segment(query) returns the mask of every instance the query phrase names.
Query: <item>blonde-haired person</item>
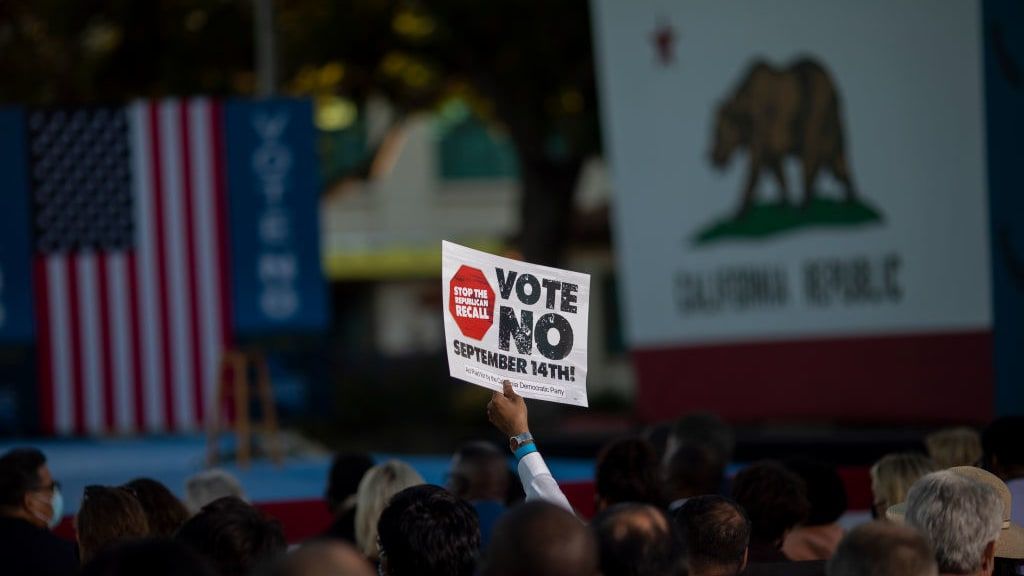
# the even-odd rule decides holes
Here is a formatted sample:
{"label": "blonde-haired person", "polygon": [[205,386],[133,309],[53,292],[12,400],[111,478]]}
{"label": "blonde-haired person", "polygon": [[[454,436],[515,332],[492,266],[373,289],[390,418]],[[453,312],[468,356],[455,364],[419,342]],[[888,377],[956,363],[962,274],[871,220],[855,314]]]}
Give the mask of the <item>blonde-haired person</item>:
{"label": "blonde-haired person", "polygon": [[378,539],[377,524],[382,512],[392,497],[397,493],[407,488],[425,483],[424,478],[409,465],[399,460],[390,460],[370,468],[363,477],[357,490],[355,524],[356,545],[371,561],[378,562]]}
{"label": "blonde-haired person", "polygon": [[888,454],[875,463],[870,469],[871,485],[873,496],[873,504],[872,513],[875,518],[885,519],[887,509],[891,506],[904,502],[911,486],[920,478],[939,469],[932,460],[923,454],[908,452]]}
{"label": "blonde-haired person", "polygon": [[945,469],[960,466],[978,466],[982,459],[983,453],[981,436],[978,431],[968,427],[955,427],[938,430],[925,437],[925,444],[929,455],[940,469]]}

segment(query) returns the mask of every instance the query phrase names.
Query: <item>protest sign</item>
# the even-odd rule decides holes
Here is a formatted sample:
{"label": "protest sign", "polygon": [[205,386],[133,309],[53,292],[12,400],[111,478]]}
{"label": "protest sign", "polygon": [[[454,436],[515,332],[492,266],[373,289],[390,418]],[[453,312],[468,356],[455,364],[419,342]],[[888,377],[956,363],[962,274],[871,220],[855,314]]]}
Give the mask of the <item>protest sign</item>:
{"label": "protest sign", "polygon": [[590,283],[589,275],[526,263],[485,253],[445,241],[442,245],[442,275],[445,335],[451,376],[494,390],[502,390],[502,380],[509,380],[518,394],[526,397],[587,407],[586,379],[587,338]]}

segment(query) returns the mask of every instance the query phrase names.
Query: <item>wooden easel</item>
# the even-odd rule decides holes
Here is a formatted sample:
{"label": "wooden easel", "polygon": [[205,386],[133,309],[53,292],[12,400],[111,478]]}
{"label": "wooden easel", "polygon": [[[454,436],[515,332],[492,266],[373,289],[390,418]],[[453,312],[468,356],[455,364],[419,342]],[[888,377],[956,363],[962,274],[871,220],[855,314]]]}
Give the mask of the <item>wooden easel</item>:
{"label": "wooden easel", "polygon": [[208,426],[208,465],[215,465],[220,459],[218,443],[221,432],[221,421],[227,407],[227,395],[232,392],[235,416],[234,429],[237,440],[237,461],[240,467],[245,468],[249,466],[252,454],[252,423],[249,409],[250,389],[250,368],[254,368],[256,389],[261,405],[262,421],[257,424],[267,443],[270,456],[276,465],[281,465],[282,457],[275,404],[266,359],[261,353],[228,350],[222,356],[218,371],[216,396],[214,402],[214,410],[210,415]]}

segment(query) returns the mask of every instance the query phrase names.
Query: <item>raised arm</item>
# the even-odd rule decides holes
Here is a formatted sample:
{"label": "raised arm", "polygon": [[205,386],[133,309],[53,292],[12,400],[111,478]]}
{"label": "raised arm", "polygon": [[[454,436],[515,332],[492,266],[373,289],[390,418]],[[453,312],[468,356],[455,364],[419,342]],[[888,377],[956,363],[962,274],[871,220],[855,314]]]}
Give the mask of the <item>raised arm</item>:
{"label": "raised arm", "polygon": [[528,412],[524,399],[515,393],[510,382],[506,380],[503,384],[504,392],[493,392],[492,397],[487,406],[488,418],[495,427],[509,438],[510,447],[517,460],[517,470],[528,501],[537,500],[547,501],[574,513],[571,505],[553,477],[537,449],[528,425]]}

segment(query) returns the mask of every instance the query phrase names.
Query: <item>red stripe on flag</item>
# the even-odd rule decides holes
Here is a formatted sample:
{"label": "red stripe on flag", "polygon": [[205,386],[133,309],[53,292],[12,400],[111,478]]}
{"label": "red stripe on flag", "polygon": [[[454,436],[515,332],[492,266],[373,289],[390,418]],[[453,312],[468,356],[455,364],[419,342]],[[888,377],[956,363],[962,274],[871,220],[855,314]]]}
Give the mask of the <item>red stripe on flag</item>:
{"label": "red stripe on flag", "polygon": [[55,434],[55,414],[54,389],[52,365],[52,351],[48,284],[45,257],[35,256],[33,262],[33,271],[34,293],[38,334],[37,341],[38,380],[40,420],[43,432],[47,434]]}
{"label": "red stripe on flag", "polygon": [[212,108],[214,141],[213,143],[214,157],[213,167],[214,171],[215,199],[216,212],[214,221],[217,225],[217,252],[219,263],[215,270],[219,276],[222,343],[226,351],[233,339],[231,287],[229,283],[232,276],[230,272],[230,250],[227,238],[228,228],[227,187],[225,170],[226,166],[226,137],[224,129],[224,112],[222,103],[216,102]]}
{"label": "red stripe on flag", "polygon": [[144,359],[142,349],[141,315],[139,309],[139,295],[137,263],[136,253],[132,253],[127,256],[128,268],[128,295],[130,304],[128,310],[130,317],[128,323],[131,332],[129,338],[131,349],[133,376],[134,404],[133,408],[135,429],[140,432],[145,430],[145,412],[143,374]]}
{"label": "red stripe on flag", "polygon": [[161,132],[158,102],[151,102],[149,106],[151,165],[151,172],[153,195],[152,200],[156,235],[157,295],[162,337],[162,347],[160,354],[163,376],[163,393],[165,424],[167,430],[175,429],[174,406],[174,397],[173,393],[175,382],[173,371],[172,338],[170,323],[167,264],[164,250],[167,239],[164,222],[161,146],[160,137]]}
{"label": "red stripe on flag", "polygon": [[102,351],[101,358],[101,386],[104,411],[104,424],[107,431],[112,431],[116,428],[115,421],[115,391],[113,371],[113,341],[111,335],[111,326],[112,322],[107,261],[107,254],[97,254],[98,274],[99,319]]}
{"label": "red stripe on flag", "polygon": [[73,419],[74,417],[73,427],[77,434],[84,434],[86,430],[84,410],[84,377],[83,366],[81,307],[79,299],[79,283],[77,261],[73,255],[63,259],[61,265],[67,266],[69,313],[69,330],[71,338],[71,368]]}
{"label": "red stripe on flag", "polygon": [[188,101],[182,101],[180,105],[181,144],[184,201],[184,220],[186,231],[186,259],[189,277],[188,287],[190,298],[189,324],[191,339],[190,343],[193,361],[192,379],[195,411],[194,416],[196,424],[204,422],[203,365],[201,347],[198,283],[199,271],[196,258],[195,219],[192,179],[193,169],[191,156],[189,112]]}

